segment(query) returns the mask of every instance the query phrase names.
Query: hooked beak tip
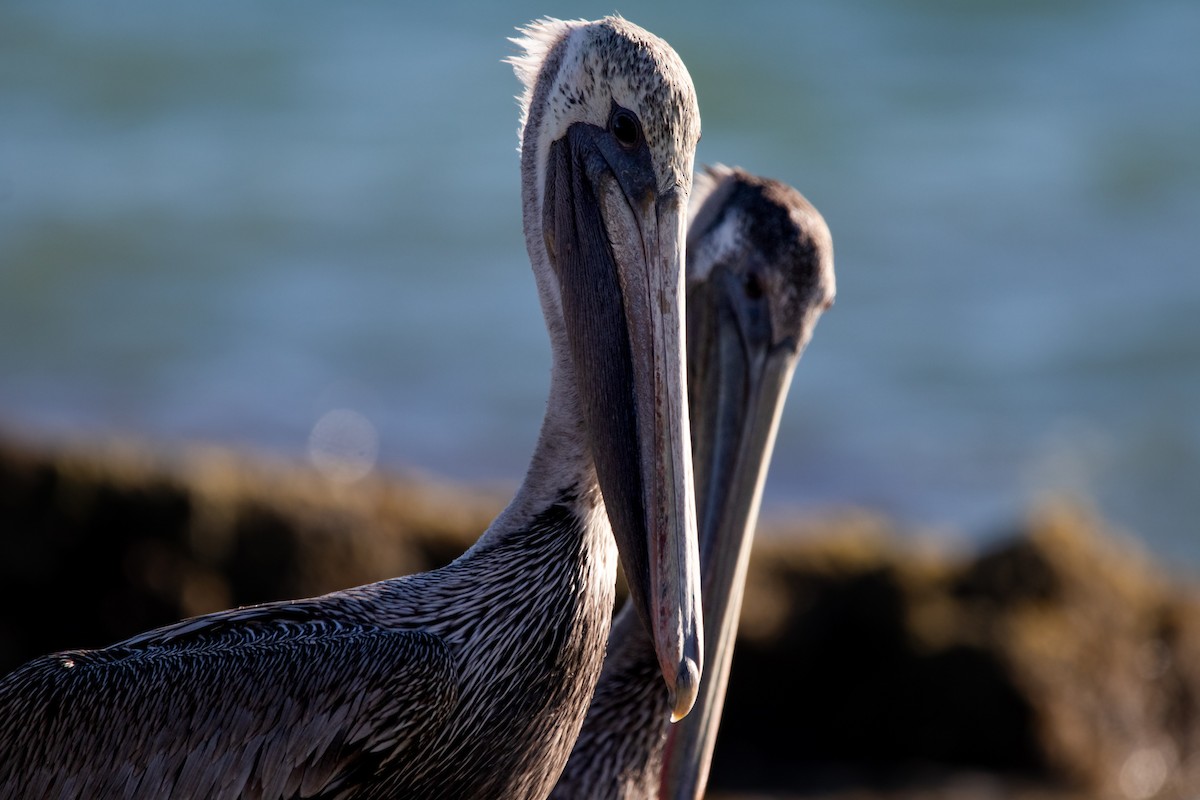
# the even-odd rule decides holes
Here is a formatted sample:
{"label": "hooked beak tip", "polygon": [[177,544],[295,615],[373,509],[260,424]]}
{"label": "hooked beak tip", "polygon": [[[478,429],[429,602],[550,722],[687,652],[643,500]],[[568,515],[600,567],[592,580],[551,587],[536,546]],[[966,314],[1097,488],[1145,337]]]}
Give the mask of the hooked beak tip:
{"label": "hooked beak tip", "polygon": [[671,719],[673,723],[682,720],[692,710],[698,695],[701,673],[697,661],[691,657],[684,657],[681,663],[675,684],[672,701],[672,712]]}

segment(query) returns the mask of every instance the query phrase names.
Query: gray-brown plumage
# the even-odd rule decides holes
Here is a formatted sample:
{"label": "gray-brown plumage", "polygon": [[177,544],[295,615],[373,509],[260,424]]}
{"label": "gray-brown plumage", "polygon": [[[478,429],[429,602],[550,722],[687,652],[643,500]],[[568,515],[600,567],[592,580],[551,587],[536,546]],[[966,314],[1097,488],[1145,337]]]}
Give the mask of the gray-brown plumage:
{"label": "gray-brown plumage", "polygon": [[692,199],[693,219],[688,235],[688,299],[689,390],[696,475],[706,628],[709,634],[705,657],[708,671],[692,715],[671,726],[666,719],[667,695],[658,679],[654,653],[636,616],[627,608],[615,620],[600,683],[570,760],[551,797],[562,799],[689,799],[702,797],[724,698],[752,536],[778,422],[792,374],[821,313],[834,301],[835,287],[830,233],[819,213],[793,188],[740,171],[717,166],[697,180]]}
{"label": "gray-brown plumage", "polygon": [[699,123],[691,80],[670,46],[622,19],[590,23],[546,20],[527,27],[514,66],[525,83],[521,164],[525,233],[552,342],[553,366],[547,413],[528,474],[515,499],[470,551],[443,569],[307,599],[233,610],[176,623],[100,650],[63,652],[34,660],[0,681],[0,797],[75,798],[340,798],[545,797],[566,761],[599,674],[613,603],[617,550],[634,584],[639,613],[652,624],[661,674],[674,699],[663,712],[687,713],[697,692],[702,645],[682,340],[683,226]]}

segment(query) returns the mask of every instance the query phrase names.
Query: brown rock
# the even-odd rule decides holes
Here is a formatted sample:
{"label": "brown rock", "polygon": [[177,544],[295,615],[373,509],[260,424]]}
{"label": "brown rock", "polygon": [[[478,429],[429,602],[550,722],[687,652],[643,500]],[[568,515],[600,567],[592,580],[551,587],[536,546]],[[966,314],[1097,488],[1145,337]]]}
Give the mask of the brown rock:
{"label": "brown rock", "polygon": [[[1165,572],[1077,503],[1047,503],[983,554],[966,555],[925,547],[878,517],[855,512],[763,531],[755,548],[724,722],[713,769],[713,793],[768,792],[773,796],[856,797],[1191,798],[1200,795],[1200,592]],[[470,545],[506,501],[503,494],[457,489],[420,476],[370,476],[349,486],[331,482],[313,470],[200,447],[164,454],[121,443],[72,448],[23,445],[0,436],[0,673],[44,651],[103,645],[186,616],[247,603],[311,595],[445,564]]]}
{"label": "brown rock", "polygon": [[503,504],[496,492],[463,492],[421,477],[370,477],[350,487],[330,482],[315,470],[238,456],[218,448],[195,448],[163,455],[125,443],[107,443],[83,449],[23,446],[0,438],[0,665],[3,673],[35,655],[66,648],[101,646],[178,619],[238,605],[306,596],[443,565],[469,546]]}

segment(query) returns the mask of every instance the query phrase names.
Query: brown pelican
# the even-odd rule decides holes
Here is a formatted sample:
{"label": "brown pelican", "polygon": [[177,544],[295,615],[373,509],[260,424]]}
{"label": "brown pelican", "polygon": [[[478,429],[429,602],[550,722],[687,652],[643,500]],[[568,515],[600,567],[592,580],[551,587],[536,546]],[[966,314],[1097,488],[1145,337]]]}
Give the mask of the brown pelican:
{"label": "brown pelican", "polygon": [[780,415],[794,369],[822,312],[833,302],[835,291],[831,236],[820,214],[794,188],[724,167],[716,167],[696,179],[687,250],[689,389],[698,499],[704,613],[710,635],[705,654],[707,673],[694,713],[674,726],[666,724],[667,695],[660,684],[654,651],[635,615],[627,608],[615,620],[602,676],[579,738],[552,798],[698,798],[703,794],[729,672],[753,530]]}
{"label": "brown pelican", "polygon": [[684,65],[667,43],[619,17],[594,22],[542,20],[524,29],[514,67],[523,82],[521,172],[525,235],[553,348],[549,405],[527,476],[514,500],[467,553],[442,570],[372,584],[310,599],[244,608],[183,621],[99,650],[59,652],[24,665],[0,683],[0,797],[84,797],[321,798],[546,797],[565,763],[598,678],[612,615],[617,549],[633,588],[634,603],[649,629],[670,696],[663,714],[683,716],[697,694],[703,652],[683,342],[684,226],[699,119],[693,86]]}

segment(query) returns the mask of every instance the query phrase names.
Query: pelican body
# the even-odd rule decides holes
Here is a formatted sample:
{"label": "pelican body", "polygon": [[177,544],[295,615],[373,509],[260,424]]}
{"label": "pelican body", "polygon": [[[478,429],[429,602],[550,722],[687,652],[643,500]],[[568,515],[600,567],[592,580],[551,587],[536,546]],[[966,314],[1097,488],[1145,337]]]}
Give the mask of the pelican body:
{"label": "pelican body", "polygon": [[516,497],[469,551],[445,568],[307,599],[242,608],[186,620],[99,650],[62,652],[33,660],[0,681],[0,798],[538,798],[547,796],[567,759],[599,676],[611,619],[618,551],[655,649],[669,716],[686,714],[698,691],[703,652],[683,342],[684,226],[699,119],[692,82],[669,45],[620,17],[594,22],[543,20],[525,27],[513,65],[523,82],[521,171],[524,227],[553,351],[550,398],[530,468]]}
{"label": "pelican body", "polygon": [[567,800],[608,798],[689,800],[703,796],[730,667],[752,537],[780,415],[794,370],[822,312],[834,302],[835,286],[830,233],[819,213],[793,188],[718,165],[697,179],[692,201],[692,220],[688,235],[688,377],[698,502],[704,614],[709,635],[705,657],[708,671],[693,714],[672,726],[665,721],[669,699],[660,682],[654,650],[631,608],[625,608],[614,623],[602,676],[579,738],[552,797]]}

